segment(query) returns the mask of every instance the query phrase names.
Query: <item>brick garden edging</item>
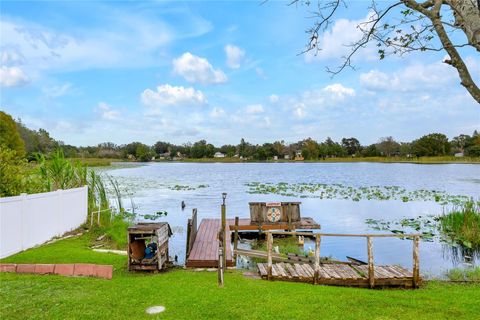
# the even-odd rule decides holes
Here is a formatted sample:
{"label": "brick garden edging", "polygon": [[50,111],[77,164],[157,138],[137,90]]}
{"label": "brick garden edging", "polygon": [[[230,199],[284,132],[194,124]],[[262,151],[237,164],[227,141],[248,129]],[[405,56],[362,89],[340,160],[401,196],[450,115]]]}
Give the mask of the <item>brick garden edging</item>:
{"label": "brick garden edging", "polygon": [[106,265],[86,264],[80,263],[78,264],[0,264],[0,272],[25,273],[44,274],[55,274],[65,276],[85,276],[102,278],[107,279],[112,279],[113,269],[113,265]]}

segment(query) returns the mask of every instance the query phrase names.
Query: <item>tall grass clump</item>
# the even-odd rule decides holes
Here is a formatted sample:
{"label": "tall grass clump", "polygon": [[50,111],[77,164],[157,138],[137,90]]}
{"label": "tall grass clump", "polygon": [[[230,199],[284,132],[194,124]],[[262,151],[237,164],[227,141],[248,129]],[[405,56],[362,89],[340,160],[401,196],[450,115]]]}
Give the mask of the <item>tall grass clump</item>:
{"label": "tall grass clump", "polygon": [[442,215],[439,219],[441,231],[451,238],[462,243],[466,248],[480,248],[480,202],[472,199],[459,206],[454,208],[447,213]]}
{"label": "tall grass clump", "polygon": [[[57,150],[47,160],[42,154],[36,159],[39,165],[38,170],[38,177],[41,182],[43,191],[54,191],[60,189],[65,189],[88,186],[88,210],[87,225],[90,221],[93,222],[92,229],[93,235],[101,233],[107,235],[112,245],[116,247],[124,247],[126,239],[126,228],[133,222],[134,215],[126,211],[123,206],[122,199],[122,194],[118,183],[113,177],[106,175],[102,175],[84,165],[79,162],[72,162],[65,158],[62,150]],[[100,210],[100,217],[97,216]]]}

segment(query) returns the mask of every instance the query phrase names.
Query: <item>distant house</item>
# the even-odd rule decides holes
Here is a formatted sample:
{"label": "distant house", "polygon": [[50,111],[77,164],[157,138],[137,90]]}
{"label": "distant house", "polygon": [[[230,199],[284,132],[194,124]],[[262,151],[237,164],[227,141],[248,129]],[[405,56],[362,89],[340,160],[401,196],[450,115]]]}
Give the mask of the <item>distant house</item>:
{"label": "distant house", "polygon": [[217,152],[214,154],[214,158],[224,158],[225,156],[225,154],[221,152]]}
{"label": "distant house", "polygon": [[454,156],[457,157],[464,157],[464,153],[462,152],[458,152],[460,153],[455,153]]}
{"label": "distant house", "polygon": [[295,159],[293,160],[298,161],[303,161],[304,159],[303,155],[302,157],[302,152],[303,151],[299,150],[297,152],[296,150]]}
{"label": "distant house", "polygon": [[284,159],[286,160],[290,160],[290,155],[284,155]]}
{"label": "distant house", "polygon": [[275,155],[273,158],[275,162],[276,161],[278,160],[278,156]]}
{"label": "distant house", "polygon": [[170,152],[164,152],[166,153],[159,154],[159,158],[162,159],[170,158],[171,155]]}

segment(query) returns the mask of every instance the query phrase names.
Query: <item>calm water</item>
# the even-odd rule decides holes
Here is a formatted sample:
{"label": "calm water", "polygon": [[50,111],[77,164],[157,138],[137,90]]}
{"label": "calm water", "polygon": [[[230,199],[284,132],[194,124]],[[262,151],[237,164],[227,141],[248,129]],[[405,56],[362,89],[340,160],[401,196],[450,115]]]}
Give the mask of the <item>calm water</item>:
{"label": "calm water", "polygon": [[[262,182],[314,183],[339,184],[356,187],[369,186],[399,186],[409,190],[423,189],[444,191],[454,195],[467,195],[480,198],[480,165],[452,164],[436,165],[363,163],[205,163],[150,163],[143,166],[126,166],[106,171],[118,179],[121,186],[129,190],[138,214],[150,214],[164,209],[169,215],[161,220],[169,222],[175,234],[170,240],[171,254],[178,256],[180,262],[184,262],[185,254],[186,230],[187,219],[191,216],[191,208],[198,208],[198,218],[220,218],[221,192],[227,192],[227,217],[249,217],[249,201],[302,201],[301,210],[302,216],[314,218],[321,226],[323,232],[348,233],[360,233],[373,232],[365,223],[366,218],[391,220],[404,217],[413,217],[430,214],[441,214],[444,208],[439,204],[432,201],[418,201],[404,202],[397,200],[380,201],[368,200],[355,201],[349,200],[325,200],[309,198],[299,198],[260,194],[248,194],[245,183],[257,181]],[[441,275],[445,270],[454,266],[464,266],[465,262],[452,259],[452,252],[439,243],[420,242],[421,271],[425,275]],[[374,240],[375,263],[384,264],[398,264],[411,268],[412,260],[412,242],[407,240],[379,238]],[[346,255],[367,260],[366,240],[362,238],[329,238],[322,238],[322,255],[344,260]],[[193,186],[208,185],[194,190],[170,190],[175,185]],[[187,206],[183,211],[180,204],[184,200]],[[130,206],[128,196],[125,201],[126,208]]]}

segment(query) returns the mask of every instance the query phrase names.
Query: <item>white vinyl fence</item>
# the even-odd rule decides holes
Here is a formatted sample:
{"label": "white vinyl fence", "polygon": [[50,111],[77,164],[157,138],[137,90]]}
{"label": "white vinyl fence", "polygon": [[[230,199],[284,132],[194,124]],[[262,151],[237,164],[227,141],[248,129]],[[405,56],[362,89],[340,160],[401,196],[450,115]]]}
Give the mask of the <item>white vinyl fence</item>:
{"label": "white vinyl fence", "polygon": [[0,259],[43,243],[56,236],[59,236],[78,227],[86,221],[88,209],[88,192],[87,185],[83,187],[65,190],[60,190],[52,192],[27,195],[23,194],[19,196],[12,197],[0,198]]}

